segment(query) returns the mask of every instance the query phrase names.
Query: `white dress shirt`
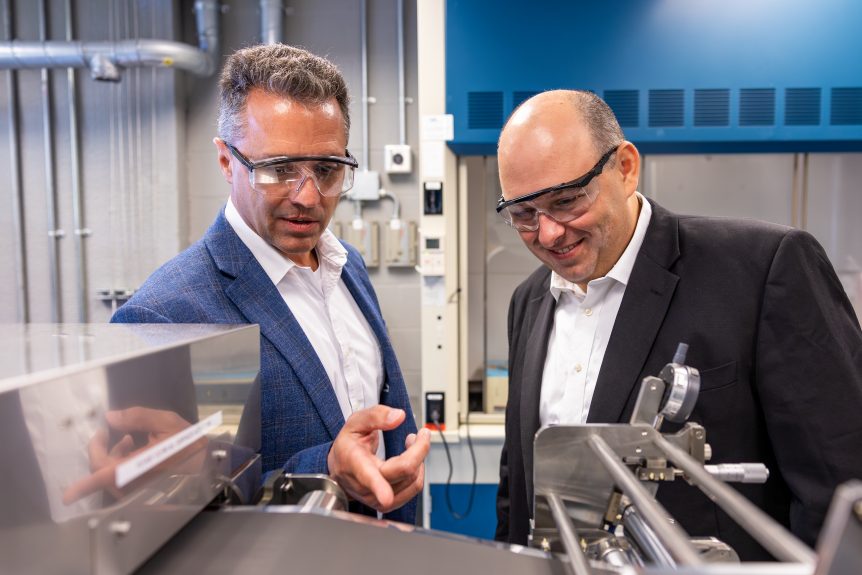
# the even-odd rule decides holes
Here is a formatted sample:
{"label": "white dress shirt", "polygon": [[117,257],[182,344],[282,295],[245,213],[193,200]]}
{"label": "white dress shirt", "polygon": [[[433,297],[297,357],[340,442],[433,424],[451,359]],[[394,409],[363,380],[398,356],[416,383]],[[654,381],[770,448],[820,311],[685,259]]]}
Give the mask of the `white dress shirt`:
{"label": "white dress shirt", "polygon": [[[384,377],[382,357],[376,336],[341,278],[341,271],[347,260],[347,252],[330,230],[324,231],[316,247],[319,264],[317,270],[297,265],[256,234],[244,221],[229,198],[224,212],[227,220],[275,285],[310,342],[327,373],[345,420],[355,411],[378,404]],[[377,454],[383,456],[383,441]]]}
{"label": "white dress shirt", "polygon": [[606,276],[589,281],[586,292],[552,271],[549,291],[557,301],[542,378],[540,401],[540,420],[542,425],[579,424],[586,422],[599,373],[618,311],[638,253],[642,244],[652,213],[650,204],[641,194],[637,193],[641,206],[634,234],[620,258]]}

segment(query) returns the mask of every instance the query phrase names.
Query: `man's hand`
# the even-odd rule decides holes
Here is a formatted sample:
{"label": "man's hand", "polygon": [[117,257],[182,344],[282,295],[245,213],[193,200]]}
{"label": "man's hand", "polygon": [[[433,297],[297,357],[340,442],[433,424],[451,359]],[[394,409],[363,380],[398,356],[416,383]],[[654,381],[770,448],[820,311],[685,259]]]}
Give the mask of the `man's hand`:
{"label": "man's hand", "polygon": [[[103,489],[112,493],[118,499],[124,493],[115,485],[115,474],[117,466],[124,461],[190,426],[190,424],[174,412],[140,407],[132,407],[124,410],[105,412],[105,419],[108,427],[99,429],[89,443],[88,450],[92,474],[77,481],[64,490],[62,502],[69,504],[81,498]],[[184,458],[202,449],[207,441],[201,440],[187,447],[155,468],[157,470],[174,461]],[[109,428],[122,433],[122,438],[113,446],[109,446]],[[146,444],[137,447],[131,433],[146,433]]]}
{"label": "man's hand", "polygon": [[352,497],[373,508],[385,513],[402,506],[421,490],[424,479],[424,460],[430,446],[430,434],[423,430],[418,436],[411,434],[405,442],[407,448],[403,453],[384,462],[376,456],[380,432],[395,429],[403,422],[406,415],[402,410],[379,405],[352,413],[333,443],[328,456],[328,466],[331,477]]}

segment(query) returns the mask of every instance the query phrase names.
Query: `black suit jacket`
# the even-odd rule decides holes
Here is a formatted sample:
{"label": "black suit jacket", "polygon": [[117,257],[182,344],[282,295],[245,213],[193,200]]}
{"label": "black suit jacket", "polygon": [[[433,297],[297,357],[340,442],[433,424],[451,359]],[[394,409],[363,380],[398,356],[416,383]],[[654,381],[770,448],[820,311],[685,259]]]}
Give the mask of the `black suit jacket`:
{"label": "black suit jacket", "polygon": [[[772,471],[765,485],[734,485],[747,497],[811,545],[815,540],[836,485],[862,473],[862,333],[849,301],[820,244],[807,232],[751,220],[677,216],[653,203],[652,217],[627,286],[598,378],[587,422],[629,422],[642,378],[657,374],[672,358],[679,341],[690,345],[686,363],[701,370],[701,394],[691,419],[703,425],[714,454],[711,462],[764,462]],[[525,544],[533,505],[533,438],[539,427],[539,397],[545,358],[556,303],[549,291],[550,270],[542,266],[514,291],[509,312],[509,392],[506,416],[506,438],[501,458],[497,539]],[[681,481],[660,485],[658,499],[691,535],[715,535],[734,547],[744,560],[762,559],[770,556],[700,492]],[[661,431],[675,431],[667,422]]]}

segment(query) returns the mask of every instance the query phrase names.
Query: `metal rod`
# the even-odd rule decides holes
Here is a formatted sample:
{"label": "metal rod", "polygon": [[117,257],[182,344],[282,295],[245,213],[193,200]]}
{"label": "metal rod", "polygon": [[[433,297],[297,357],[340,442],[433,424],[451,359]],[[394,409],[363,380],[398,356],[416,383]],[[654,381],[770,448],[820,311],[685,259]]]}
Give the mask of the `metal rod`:
{"label": "metal rod", "polygon": [[406,133],[406,107],[405,84],[405,59],[404,36],[404,0],[397,0],[397,24],[398,52],[398,79],[399,121],[399,143],[404,146],[407,142]]}
{"label": "metal rod", "polygon": [[[57,243],[64,235],[63,230],[58,228],[57,197],[54,174],[53,133],[53,121],[51,105],[51,83],[49,70],[42,68],[41,73],[41,85],[43,128],[43,142],[45,170],[45,189],[48,235],[48,253],[49,279],[51,298],[51,322],[58,323],[63,322],[62,303],[62,297],[60,283],[60,263]],[[40,0],[39,7],[39,32],[40,38],[43,42],[47,40],[47,23],[46,0]]]}
{"label": "metal rod", "polygon": [[[17,318],[19,322],[26,323],[30,322],[29,309],[28,274],[26,256],[26,241],[24,211],[24,201],[21,175],[19,126],[18,121],[17,76],[15,70],[8,70],[7,75],[6,89],[7,109],[7,119],[9,126],[9,140],[10,160],[9,183],[10,184],[13,232],[16,241],[15,260],[15,277],[17,296]],[[4,20],[3,31],[5,39],[11,40],[13,28],[12,24],[13,14],[10,0],[4,0],[3,9]]]}
{"label": "metal rod", "polygon": [[368,81],[368,77],[367,15],[366,0],[361,0],[360,5],[360,32],[361,54],[361,77],[362,111],[363,135],[362,169],[367,172],[369,168],[369,140],[370,142],[368,119],[369,121]]}
{"label": "metal rod", "polygon": [[644,555],[657,565],[665,567],[675,567],[676,563],[667,550],[660,542],[654,531],[645,521],[634,505],[628,505],[623,512],[623,524],[626,535],[631,538]]}
{"label": "metal rod", "polygon": [[558,495],[549,493],[546,497],[553,517],[558,529],[563,546],[569,559],[567,566],[571,575],[590,575],[590,571],[589,564],[580,546],[576,532],[564,504]]}
{"label": "metal rod", "polygon": [[659,435],[654,438],[655,444],[674,464],[685,472],[689,481],[695,485],[743,528],[778,560],[814,564],[815,554],[783,527],[775,522],[746,498],[728,486],[712,477],[702,466],[683,451]]}
{"label": "metal rod", "polygon": [[668,521],[668,514],[640,483],[626,466],[621,462],[613,451],[600,436],[594,435],[588,439],[589,445],[618,486],[632,501],[642,515],[645,522],[655,533],[659,541],[680,565],[700,565],[704,562],[688,540],[686,535],[680,527]]}
{"label": "metal rod", "polygon": [[[86,255],[84,244],[85,238],[89,236],[89,231],[85,228],[83,208],[83,198],[81,185],[80,142],[77,100],[76,73],[73,68],[67,68],[68,107],[70,139],[70,165],[72,209],[74,232],[74,249],[76,257],[76,288],[78,303],[78,321],[86,324],[89,320]],[[71,40],[73,36],[73,6],[71,0],[65,0],[66,23],[65,27],[66,39]]]}

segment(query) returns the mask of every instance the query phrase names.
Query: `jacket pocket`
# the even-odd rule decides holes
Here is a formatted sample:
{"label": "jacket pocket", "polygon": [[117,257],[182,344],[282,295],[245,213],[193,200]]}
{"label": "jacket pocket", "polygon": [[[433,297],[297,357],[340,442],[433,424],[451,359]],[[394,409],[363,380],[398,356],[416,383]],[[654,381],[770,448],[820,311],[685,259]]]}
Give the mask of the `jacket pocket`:
{"label": "jacket pocket", "polygon": [[707,369],[700,371],[700,392],[711,391],[734,385],[738,379],[737,370],[737,361],[731,361],[716,367]]}

